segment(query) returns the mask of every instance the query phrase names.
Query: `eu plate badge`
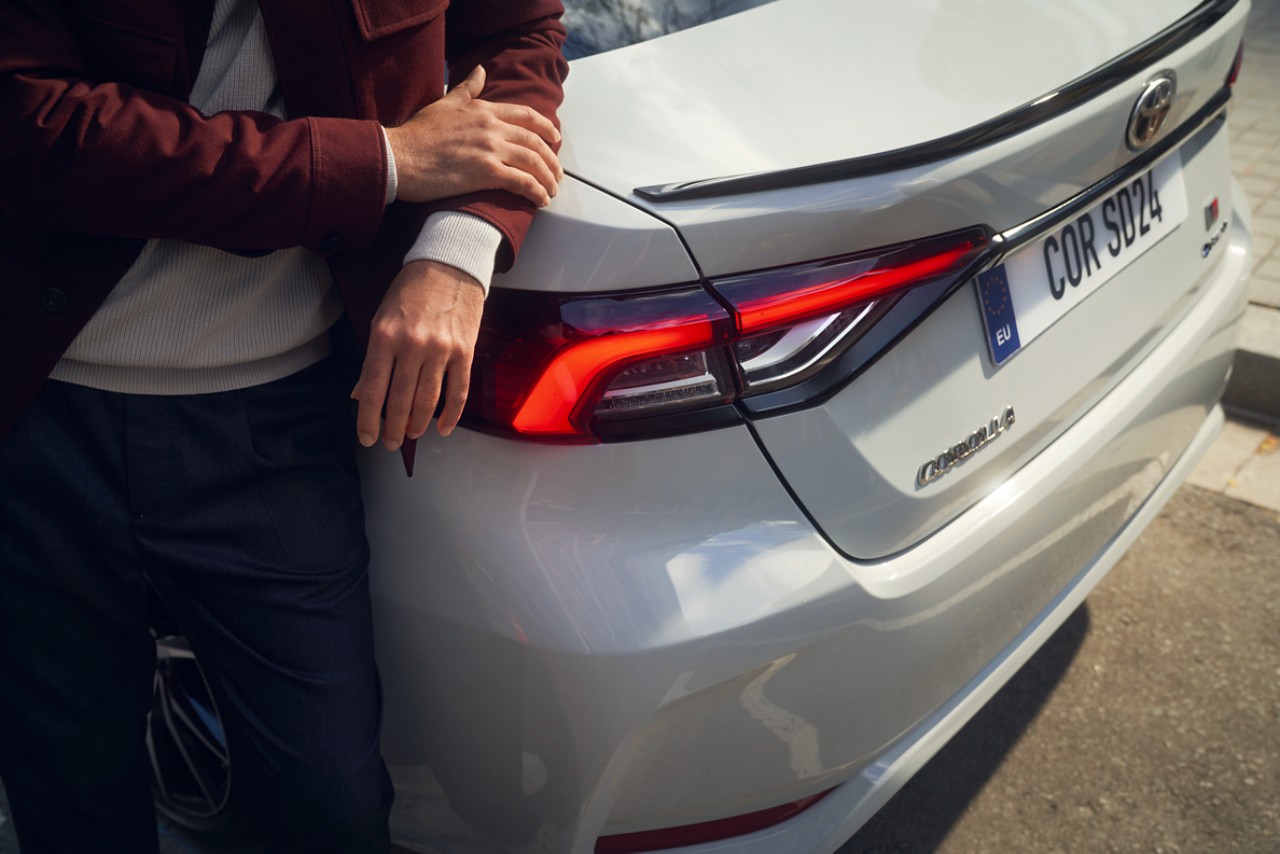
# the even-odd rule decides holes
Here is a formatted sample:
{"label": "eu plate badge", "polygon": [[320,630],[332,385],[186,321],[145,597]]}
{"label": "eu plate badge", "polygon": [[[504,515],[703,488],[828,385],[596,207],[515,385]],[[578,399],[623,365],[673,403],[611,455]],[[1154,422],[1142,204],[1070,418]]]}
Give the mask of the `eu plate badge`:
{"label": "eu plate badge", "polygon": [[977,278],[978,292],[991,353],[995,364],[1002,364],[1021,347],[1007,275],[1003,264],[981,273]]}

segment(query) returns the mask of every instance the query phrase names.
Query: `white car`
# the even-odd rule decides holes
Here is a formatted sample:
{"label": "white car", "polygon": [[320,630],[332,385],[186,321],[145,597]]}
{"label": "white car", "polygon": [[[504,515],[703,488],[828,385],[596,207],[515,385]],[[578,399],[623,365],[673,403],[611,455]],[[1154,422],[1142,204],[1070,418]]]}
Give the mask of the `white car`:
{"label": "white car", "polygon": [[[363,455],[386,716],[383,749],[398,787],[392,830],[403,846],[427,852],[830,852],[847,840],[1016,670],[1083,600],[1178,487],[1223,424],[1220,401],[1245,303],[1251,244],[1245,198],[1229,174],[1227,115],[1249,0],[893,0],[581,0],[568,4],[573,58],[563,111],[565,186],[534,225],[516,270],[494,282],[465,431],[421,441],[412,480],[393,454]],[[228,770],[215,715],[179,641],[164,638],[153,733],[164,778],[160,806],[186,824],[217,826],[235,809],[235,763]]]}

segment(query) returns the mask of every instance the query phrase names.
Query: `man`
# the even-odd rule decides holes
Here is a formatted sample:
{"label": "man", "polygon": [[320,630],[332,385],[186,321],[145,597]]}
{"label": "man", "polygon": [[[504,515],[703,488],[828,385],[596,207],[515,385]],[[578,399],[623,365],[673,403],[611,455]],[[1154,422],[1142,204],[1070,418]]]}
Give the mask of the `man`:
{"label": "man", "polygon": [[[556,0],[36,0],[0,1],[0,514],[0,767],[23,852],[156,851],[144,741],[154,648],[145,626],[149,584],[161,589],[211,670],[234,757],[233,795],[256,806],[269,851],[386,851],[390,787],[377,747],[379,699],[373,666],[362,511],[353,467],[349,397],[359,402],[354,431],[361,443],[394,449],[423,434],[440,400],[439,432],[450,433],[461,413],[487,279],[513,261],[534,209],[548,202],[560,177],[553,120],[565,74]],[[348,323],[365,348],[358,381],[331,344]],[[445,65],[455,86],[443,97]]]}

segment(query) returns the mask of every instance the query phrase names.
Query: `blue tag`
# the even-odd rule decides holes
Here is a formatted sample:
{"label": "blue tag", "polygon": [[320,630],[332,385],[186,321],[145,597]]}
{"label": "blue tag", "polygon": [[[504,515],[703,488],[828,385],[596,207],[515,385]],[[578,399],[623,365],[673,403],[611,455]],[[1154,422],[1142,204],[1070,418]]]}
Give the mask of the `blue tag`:
{"label": "blue tag", "polygon": [[992,356],[996,364],[1001,364],[1021,347],[1005,266],[1001,265],[980,274],[976,279]]}

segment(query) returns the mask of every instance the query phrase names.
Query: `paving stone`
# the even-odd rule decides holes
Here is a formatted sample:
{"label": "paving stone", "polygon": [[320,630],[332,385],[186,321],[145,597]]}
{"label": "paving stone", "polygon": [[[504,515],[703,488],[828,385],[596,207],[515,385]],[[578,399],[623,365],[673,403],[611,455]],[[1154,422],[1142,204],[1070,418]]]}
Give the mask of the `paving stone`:
{"label": "paving stone", "polygon": [[[1241,75],[1233,90],[1233,95],[1238,99],[1241,95],[1255,97],[1264,89],[1270,75],[1256,57],[1251,57],[1247,54],[1241,70]],[[1267,104],[1259,103],[1253,106],[1261,112],[1266,112]]]}
{"label": "paving stone", "polygon": [[1255,214],[1253,221],[1253,225],[1255,233],[1263,237],[1273,239],[1280,239],[1280,218],[1273,218]]}
{"label": "paving stone", "polygon": [[1246,322],[1241,335],[1240,345],[1258,352],[1269,353],[1276,358],[1280,358],[1280,312],[1250,307],[1246,311]]}
{"label": "paving stone", "polygon": [[1251,164],[1246,174],[1253,175],[1257,175],[1273,179],[1280,180],[1280,162],[1273,162],[1268,159],[1264,159],[1252,164]]}
{"label": "paving stone", "polygon": [[1238,143],[1233,141],[1230,146],[1230,156],[1234,164],[1236,160],[1246,163],[1250,163],[1256,160],[1261,160],[1267,151],[1265,147],[1254,144],[1247,144],[1243,142]]}
{"label": "paving stone", "polygon": [[1276,246],[1278,245],[1276,240],[1268,238],[1262,238],[1255,236],[1253,245],[1255,269],[1271,257],[1273,256]]}
{"label": "paving stone", "polygon": [[1276,281],[1280,281],[1280,260],[1274,259],[1268,259],[1255,266],[1254,271],[1254,275],[1260,277]]}
{"label": "paving stone", "polygon": [[1220,493],[1231,485],[1237,474],[1253,456],[1256,450],[1268,436],[1268,429],[1253,423],[1233,418],[1227,421],[1222,431],[1188,478],[1188,483]]}
{"label": "paving stone", "polygon": [[1230,165],[1233,173],[1246,173],[1250,166],[1261,159],[1261,154],[1259,150],[1242,146],[1237,148],[1233,148],[1230,153]]}
{"label": "paving stone", "polygon": [[[1276,164],[1280,163],[1280,146],[1273,146],[1265,152],[1261,158],[1263,162],[1271,164]],[[1259,122],[1260,125],[1265,119]],[[1275,132],[1280,134],[1280,130]]]}
{"label": "paving stone", "polygon": [[[1229,118],[1234,132],[1237,136],[1241,136],[1252,129],[1253,124],[1261,118],[1262,114],[1259,110],[1249,110],[1236,106],[1229,110]],[[1237,97],[1244,100],[1238,92]]]}
{"label": "paving stone", "polygon": [[1274,434],[1269,434],[1263,441],[1257,450],[1237,473],[1233,482],[1224,491],[1225,495],[1280,512],[1280,439]]}
{"label": "paving stone", "polygon": [[1240,145],[1255,147],[1259,149],[1266,150],[1275,146],[1277,142],[1277,137],[1269,133],[1250,129],[1242,133],[1239,138]]}
{"label": "paving stone", "polygon": [[[1280,279],[1268,279],[1256,274],[1251,280],[1249,288],[1249,300],[1251,304],[1264,306],[1280,310]],[[1273,261],[1272,263],[1280,264],[1280,261]]]}
{"label": "paving stone", "polygon": [[1258,130],[1275,132],[1280,133],[1280,116],[1272,114],[1263,117],[1253,126]]}
{"label": "paving stone", "polygon": [[1255,209],[1261,203],[1276,195],[1280,187],[1280,181],[1254,176],[1245,176],[1239,180]]}

